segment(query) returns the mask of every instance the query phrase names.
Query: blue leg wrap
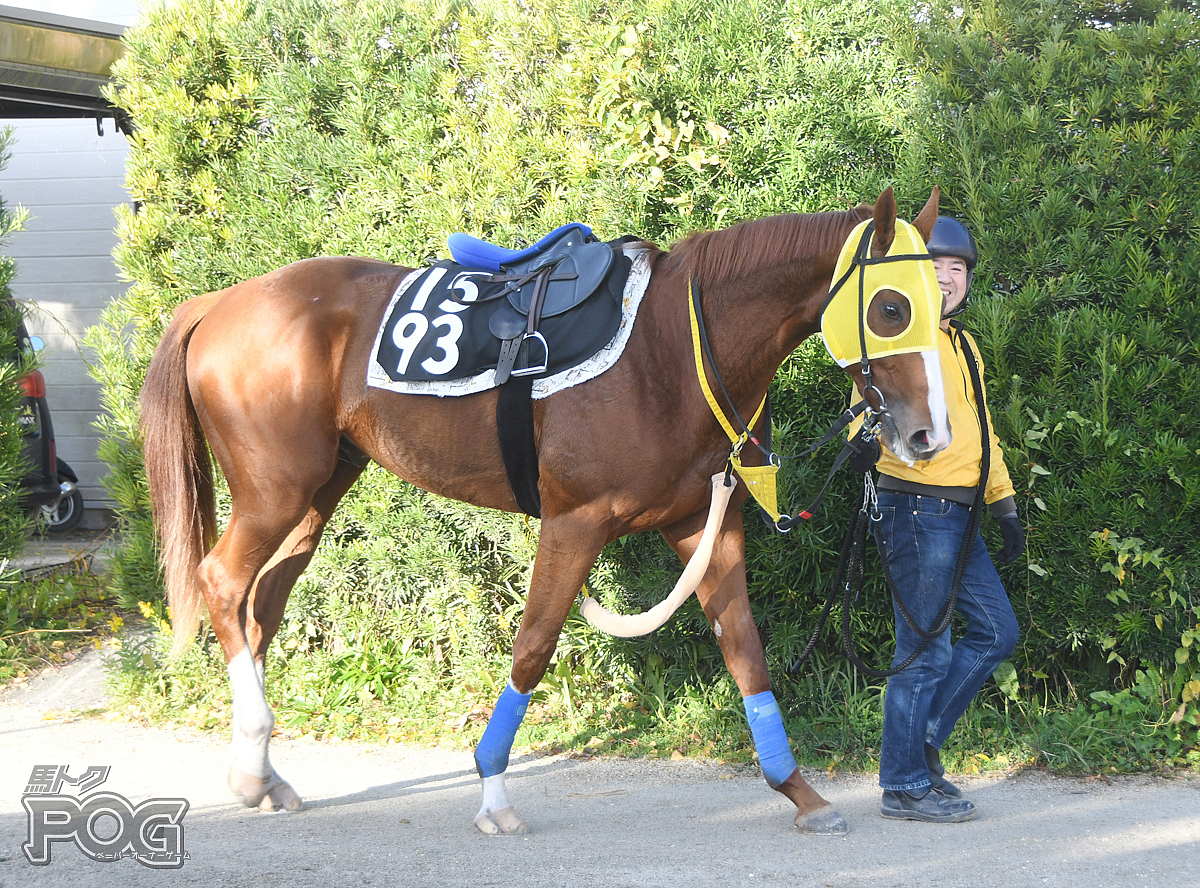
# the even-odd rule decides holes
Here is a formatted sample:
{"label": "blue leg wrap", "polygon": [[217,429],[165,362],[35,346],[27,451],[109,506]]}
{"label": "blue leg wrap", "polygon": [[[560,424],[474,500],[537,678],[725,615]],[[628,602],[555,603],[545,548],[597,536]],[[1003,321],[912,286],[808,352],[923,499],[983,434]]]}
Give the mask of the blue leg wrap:
{"label": "blue leg wrap", "polygon": [[531,694],[521,694],[509,683],[500,696],[474,754],[478,773],[482,779],[504,773],[507,768],[512,744],[516,733],[525,715]]}
{"label": "blue leg wrap", "polygon": [[751,732],[765,779],[773,789],[785,781],[797,767],[791,751],[779,708],[772,692],[769,690],[743,699]]}

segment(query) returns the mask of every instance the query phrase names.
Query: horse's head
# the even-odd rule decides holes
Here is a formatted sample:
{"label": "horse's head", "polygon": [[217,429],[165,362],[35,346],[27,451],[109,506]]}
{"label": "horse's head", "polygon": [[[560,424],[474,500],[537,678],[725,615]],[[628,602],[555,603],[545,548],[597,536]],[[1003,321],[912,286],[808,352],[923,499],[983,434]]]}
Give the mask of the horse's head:
{"label": "horse's head", "polygon": [[937,187],[912,224],[897,219],[895,197],[890,187],[876,200],[871,219],[857,226],[846,243],[833,277],[833,288],[822,316],[822,333],[832,356],[853,378],[869,407],[883,416],[883,443],[904,462],[930,459],[950,444],[951,437],[937,347],[942,297],[925,245],[939,212]]}

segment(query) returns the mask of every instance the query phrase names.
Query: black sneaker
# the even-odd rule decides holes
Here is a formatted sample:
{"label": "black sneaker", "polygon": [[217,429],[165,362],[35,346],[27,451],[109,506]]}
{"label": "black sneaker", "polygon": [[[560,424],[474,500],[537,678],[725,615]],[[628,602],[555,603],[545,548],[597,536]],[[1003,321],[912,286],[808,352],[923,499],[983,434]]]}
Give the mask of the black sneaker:
{"label": "black sneaker", "polygon": [[931,788],[952,799],[958,799],[962,797],[962,793],[960,789],[944,777],[944,767],[940,760],[940,750],[926,743],[924,748],[926,759],[930,774]]}
{"label": "black sneaker", "polygon": [[884,791],[880,811],[882,816],[889,819],[914,820],[928,822],[958,823],[972,819],[976,816],[975,806],[969,800],[949,798],[935,789],[931,788],[920,798],[907,791]]}

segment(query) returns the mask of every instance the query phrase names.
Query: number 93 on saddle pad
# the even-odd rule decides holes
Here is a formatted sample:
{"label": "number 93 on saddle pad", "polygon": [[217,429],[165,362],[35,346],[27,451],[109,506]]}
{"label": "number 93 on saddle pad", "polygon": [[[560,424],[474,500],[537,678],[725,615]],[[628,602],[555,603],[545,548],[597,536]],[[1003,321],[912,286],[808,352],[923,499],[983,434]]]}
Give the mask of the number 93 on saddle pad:
{"label": "number 93 on saddle pad", "polygon": [[[521,345],[512,374],[535,376],[535,398],[552,393],[538,383],[584,365],[601,351],[609,352],[605,366],[593,367],[588,379],[615,363],[628,332],[649,274],[630,273],[641,253],[618,244],[588,243],[557,255],[540,255],[529,261],[497,271],[466,266],[448,259],[410,273],[400,283],[385,312],[368,367],[368,385],[404,393],[446,396],[469,394],[498,386],[496,368],[503,348]],[[541,283],[540,316],[533,319],[537,337],[528,337],[529,315],[538,284],[537,273],[550,266]],[[554,390],[585,381],[578,375]],[[629,288],[639,287],[631,301]]]}

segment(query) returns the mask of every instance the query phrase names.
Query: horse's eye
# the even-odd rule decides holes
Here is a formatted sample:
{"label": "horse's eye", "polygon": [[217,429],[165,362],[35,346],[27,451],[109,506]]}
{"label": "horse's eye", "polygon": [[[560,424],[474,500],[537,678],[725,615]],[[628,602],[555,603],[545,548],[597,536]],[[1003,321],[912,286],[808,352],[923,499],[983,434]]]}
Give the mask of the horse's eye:
{"label": "horse's eye", "polygon": [[885,303],[882,307],[882,311],[885,317],[891,320],[900,320],[902,317],[902,313],[900,307],[895,303]]}

